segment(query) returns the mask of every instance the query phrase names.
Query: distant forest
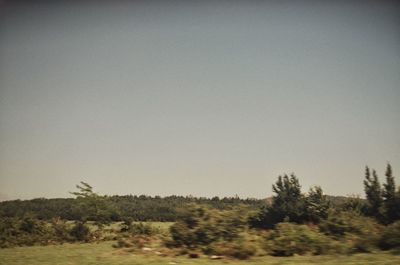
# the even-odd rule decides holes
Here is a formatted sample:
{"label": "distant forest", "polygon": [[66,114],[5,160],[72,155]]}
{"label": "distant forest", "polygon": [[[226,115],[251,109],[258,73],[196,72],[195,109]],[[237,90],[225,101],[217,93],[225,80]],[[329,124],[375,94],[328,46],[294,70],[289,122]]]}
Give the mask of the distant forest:
{"label": "distant forest", "polygon": [[[216,209],[227,210],[239,205],[243,205],[253,209],[257,209],[265,204],[265,200],[253,199],[241,199],[237,197],[225,198],[214,197],[212,198],[199,198],[188,196],[170,196],[166,197],[141,195],[139,196],[128,195],[122,196],[115,195],[102,197],[105,206],[100,216],[110,221],[121,221],[127,218],[130,218],[136,221],[176,221],[180,210],[190,204],[197,204],[209,206]],[[84,220],[87,218],[92,221],[98,221],[95,216],[86,216],[94,210],[88,205],[83,205],[80,198],[60,198],[54,199],[38,198],[30,200],[16,200],[0,202],[0,217],[22,217],[28,214],[42,220],[50,220],[53,218],[58,218],[69,220]]]}
{"label": "distant forest", "polygon": [[[178,220],[181,210],[193,204],[207,206],[214,209],[221,210],[230,210],[239,206],[247,208],[250,211],[258,211],[263,207],[272,202],[272,197],[264,199],[258,199],[250,198],[244,199],[237,197],[228,197],[220,198],[216,196],[212,198],[185,196],[169,196],[165,197],[140,195],[125,195],[123,196],[115,195],[113,196],[102,196],[102,200],[103,206],[101,214],[94,214],[94,209],[90,205],[82,203],[81,198],[57,198],[53,199],[39,198],[28,200],[13,200],[0,202],[0,218],[20,218],[29,215],[41,220],[50,220],[54,218],[59,218],[67,220],[114,221],[122,221],[129,218],[135,221],[163,221],[173,222]],[[361,199],[339,196],[326,196],[333,207],[343,207],[355,200],[365,201]]]}
{"label": "distant forest", "polygon": [[265,199],[241,198],[237,197],[212,198],[185,196],[169,196],[165,197],[140,195],[110,196],[100,195],[93,191],[92,186],[84,182],[76,185],[77,191],[70,193],[76,196],[75,198],[62,198],[52,199],[40,198],[29,200],[16,200],[0,202],[0,218],[21,218],[28,216],[41,220],[51,220],[55,218],[60,218],[65,220],[90,221],[105,223],[124,220],[174,222],[181,218],[180,213],[196,205],[218,210],[231,210],[239,207],[255,214],[251,221],[256,226],[266,226],[288,218],[292,221],[300,223],[304,221],[315,221],[313,217],[325,218],[329,209],[346,210],[354,210],[364,215],[373,217],[382,223],[390,223],[400,218],[400,187],[396,187],[390,164],[388,164],[385,174],[386,182],[382,186],[375,170],[365,169],[364,187],[366,199],[356,197],[330,196],[324,195],[320,186],[312,187],[306,195],[302,193],[298,178],[294,174],[290,175],[279,176],[278,180],[272,187],[277,196]]}

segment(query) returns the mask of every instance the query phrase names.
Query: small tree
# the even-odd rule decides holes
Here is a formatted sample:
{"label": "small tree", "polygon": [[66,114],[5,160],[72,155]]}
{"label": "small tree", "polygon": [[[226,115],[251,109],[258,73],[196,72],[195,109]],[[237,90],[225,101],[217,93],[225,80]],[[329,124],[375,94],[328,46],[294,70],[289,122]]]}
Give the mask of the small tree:
{"label": "small tree", "polygon": [[394,178],[391,166],[388,162],[385,174],[386,178],[386,183],[382,185],[384,186],[383,195],[383,200],[384,212],[386,220],[386,221],[390,223],[396,220],[400,219],[400,203],[398,194],[396,192],[396,187]]}
{"label": "small tree", "polygon": [[321,187],[317,186],[312,188],[311,188],[306,199],[306,207],[307,219],[312,222],[315,223],[319,223],[322,219],[326,219],[328,215],[328,211],[330,206],[329,202],[325,195],[324,195]]}
{"label": "small tree", "polygon": [[369,168],[366,166],[365,174],[364,187],[368,203],[368,213],[371,215],[376,217],[381,220],[382,218],[381,211],[383,210],[381,209],[383,201],[382,196],[382,191],[381,186],[379,182],[377,174],[375,170],[372,170],[372,177],[371,177]]}
{"label": "small tree", "polygon": [[303,223],[310,222],[317,223],[321,220],[327,218],[329,206],[329,201],[323,193],[322,188],[318,187],[311,188],[307,196],[304,196],[301,192],[301,187],[298,178],[293,174],[289,176],[285,174],[283,177],[279,175],[277,182],[272,187],[276,195],[273,197],[271,205],[266,205],[256,214],[250,217],[248,221],[251,227],[262,228],[271,228],[279,222],[287,221],[297,223]]}
{"label": "small tree", "polygon": [[181,246],[192,249],[202,246],[207,246],[218,241],[230,242],[236,239],[245,226],[245,216],[241,210],[237,209],[234,211],[218,211],[214,209],[210,209],[203,206],[194,206],[193,207],[185,210],[182,214],[179,220],[170,227],[171,236],[173,241],[167,243],[167,245],[176,246]]}
{"label": "small tree", "polygon": [[203,207],[194,207],[185,211],[184,211],[180,219],[175,224],[170,227],[170,231],[172,238],[173,242],[171,242],[171,246],[183,246],[190,249],[193,249],[199,246],[205,246],[210,244],[215,241],[219,238],[218,231],[219,228],[216,224],[216,212],[210,210]]}
{"label": "small tree", "polygon": [[106,196],[102,196],[94,192],[92,186],[85,182],[81,181],[81,185],[75,185],[78,191],[74,192],[69,192],[77,197],[78,206],[81,218],[83,222],[90,220],[97,222],[100,225],[111,222],[112,216],[116,215],[116,210],[112,206]]}
{"label": "small tree", "polygon": [[279,175],[277,182],[272,186],[273,190],[276,194],[273,199],[273,201],[269,211],[273,220],[276,220],[277,222],[284,221],[289,221],[299,223],[303,221],[305,216],[305,208],[304,197],[301,193],[301,187],[299,183],[298,179],[293,173],[289,176],[285,174],[283,177]]}

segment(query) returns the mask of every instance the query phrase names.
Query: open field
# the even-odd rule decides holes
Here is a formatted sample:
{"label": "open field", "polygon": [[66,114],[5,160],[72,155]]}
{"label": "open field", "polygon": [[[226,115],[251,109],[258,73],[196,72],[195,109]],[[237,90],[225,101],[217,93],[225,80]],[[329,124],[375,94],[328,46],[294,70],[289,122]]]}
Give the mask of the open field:
{"label": "open field", "polygon": [[21,247],[6,249],[0,249],[0,264],[9,265],[51,265],[55,264],[60,265],[87,265],[91,264],[108,265],[119,265],[127,264],[132,265],[147,264],[151,265],[172,264],[213,264],[217,265],[222,264],[251,264],[255,265],[262,264],[341,264],[391,264],[400,264],[400,255],[393,255],[385,252],[381,252],[370,254],[360,254],[345,256],[298,256],[286,258],[278,257],[270,257],[254,258],[247,261],[227,260],[211,260],[207,258],[191,259],[184,257],[160,257],[153,254],[144,254],[136,255],[112,248],[113,241],[96,244],[67,244],[55,246],[45,246]]}

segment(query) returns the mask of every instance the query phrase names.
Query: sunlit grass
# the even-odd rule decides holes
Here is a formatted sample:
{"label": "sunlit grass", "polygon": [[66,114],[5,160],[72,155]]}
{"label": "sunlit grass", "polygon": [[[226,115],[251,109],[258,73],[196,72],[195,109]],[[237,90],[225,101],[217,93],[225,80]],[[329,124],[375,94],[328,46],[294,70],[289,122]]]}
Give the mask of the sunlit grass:
{"label": "sunlit grass", "polygon": [[285,258],[279,257],[269,257],[253,258],[247,261],[227,260],[211,260],[207,257],[203,257],[198,259],[190,259],[184,256],[180,257],[161,257],[154,254],[135,254],[112,248],[112,242],[103,242],[96,244],[68,244],[53,246],[20,247],[7,249],[0,249],[0,264],[9,265],[55,265],[84,265],[95,264],[104,265],[119,264],[123,265],[127,264],[132,265],[147,264],[151,265],[172,264],[212,264],[216,265],[225,264],[251,264],[255,265],[268,264],[339,264],[343,265],[364,264],[400,264],[400,256],[384,252],[380,252],[369,254],[343,255],[337,256],[298,256]]}

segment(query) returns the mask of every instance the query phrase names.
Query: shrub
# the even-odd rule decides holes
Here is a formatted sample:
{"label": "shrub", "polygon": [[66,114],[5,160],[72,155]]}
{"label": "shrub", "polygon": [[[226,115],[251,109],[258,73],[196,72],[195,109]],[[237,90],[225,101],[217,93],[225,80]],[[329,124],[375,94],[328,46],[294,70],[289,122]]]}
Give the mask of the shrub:
{"label": "shrub", "polygon": [[132,250],[137,249],[142,249],[143,247],[151,245],[151,244],[154,239],[152,237],[144,235],[135,235],[137,236],[123,237],[118,237],[117,239],[117,243],[113,245],[113,247],[118,248],[131,248]]}
{"label": "shrub", "polygon": [[173,241],[171,245],[178,247],[182,246],[191,249],[201,246],[207,245],[217,240],[218,238],[218,229],[216,225],[216,217],[214,212],[203,207],[197,207],[187,211],[182,214],[182,218],[170,227],[170,231],[171,235]]}
{"label": "shrub", "polygon": [[383,233],[379,241],[379,244],[380,248],[385,249],[383,250],[394,249],[395,248],[400,249],[400,221],[398,221],[394,223],[389,225],[385,228]]}
{"label": "shrub", "polygon": [[326,219],[330,205],[329,201],[320,187],[312,187],[307,195],[303,195],[301,192],[301,187],[297,178],[293,173],[290,177],[287,175],[279,176],[277,181],[273,186],[273,190],[276,194],[272,199],[272,203],[261,208],[258,214],[251,217],[248,221],[250,226],[254,228],[273,228],[277,223],[284,222],[292,222],[301,224],[310,222],[315,223],[319,223],[321,220]]}
{"label": "shrub", "polygon": [[305,225],[300,225],[292,223],[283,222],[276,225],[274,230],[270,234],[267,239],[266,247],[268,252],[275,256],[291,256],[295,254],[303,255],[304,254],[312,254],[317,255],[326,253],[331,250],[332,240],[323,234],[319,233],[318,228],[312,228]]}
{"label": "shrub", "polygon": [[134,235],[145,235],[150,236],[158,233],[159,232],[157,228],[153,227],[152,225],[148,223],[144,223],[140,222],[141,223],[133,223],[130,228],[129,232],[133,234]]}
{"label": "shrub", "polygon": [[245,223],[244,214],[236,211],[220,211],[212,210],[202,207],[197,206],[183,213],[180,220],[170,227],[170,233],[173,241],[167,242],[167,246],[184,247],[191,249],[193,249],[198,247],[210,245],[210,244],[219,240],[230,241],[234,240],[238,235],[240,231],[244,229]]}
{"label": "shrub", "polygon": [[51,222],[51,227],[53,231],[54,235],[54,240],[59,242],[70,241],[72,240],[70,233],[70,230],[68,226],[65,221],[58,218],[54,218]]}
{"label": "shrub", "polygon": [[333,211],[329,215],[328,219],[323,221],[319,226],[321,231],[337,240],[341,241],[346,247],[348,252],[369,252],[377,247],[381,232],[382,226],[375,221],[374,219],[360,215],[358,212],[340,212]]}
{"label": "shrub", "polygon": [[120,232],[126,232],[130,231],[130,230],[132,226],[133,221],[131,217],[130,219],[129,217],[127,218],[123,218],[120,230]]}
{"label": "shrub", "polygon": [[31,246],[37,244],[46,244],[52,240],[54,236],[54,234],[49,226],[44,222],[36,219],[31,216],[27,216],[22,219],[10,218],[6,218],[0,222],[0,247],[25,246]]}
{"label": "shrub", "polygon": [[243,237],[239,237],[233,241],[220,241],[212,244],[203,250],[206,254],[209,254],[230,257],[243,260],[247,259],[256,254],[257,248],[254,243],[247,240]]}
{"label": "shrub", "polygon": [[381,229],[382,227],[375,219],[368,217],[362,215],[356,212],[331,212],[327,220],[320,224],[321,231],[333,236],[344,235],[347,233],[362,234],[370,233],[374,233]]}
{"label": "shrub", "polygon": [[79,241],[83,241],[88,242],[90,239],[90,231],[89,227],[82,222],[78,221],[79,222],[76,222],[72,229],[70,231],[70,235],[74,240]]}
{"label": "shrub", "polygon": [[216,225],[218,229],[217,233],[219,237],[226,241],[230,241],[234,240],[238,238],[241,231],[243,231],[246,225],[246,221],[247,217],[243,209],[238,208],[238,209],[230,211],[221,211],[216,219]]}

